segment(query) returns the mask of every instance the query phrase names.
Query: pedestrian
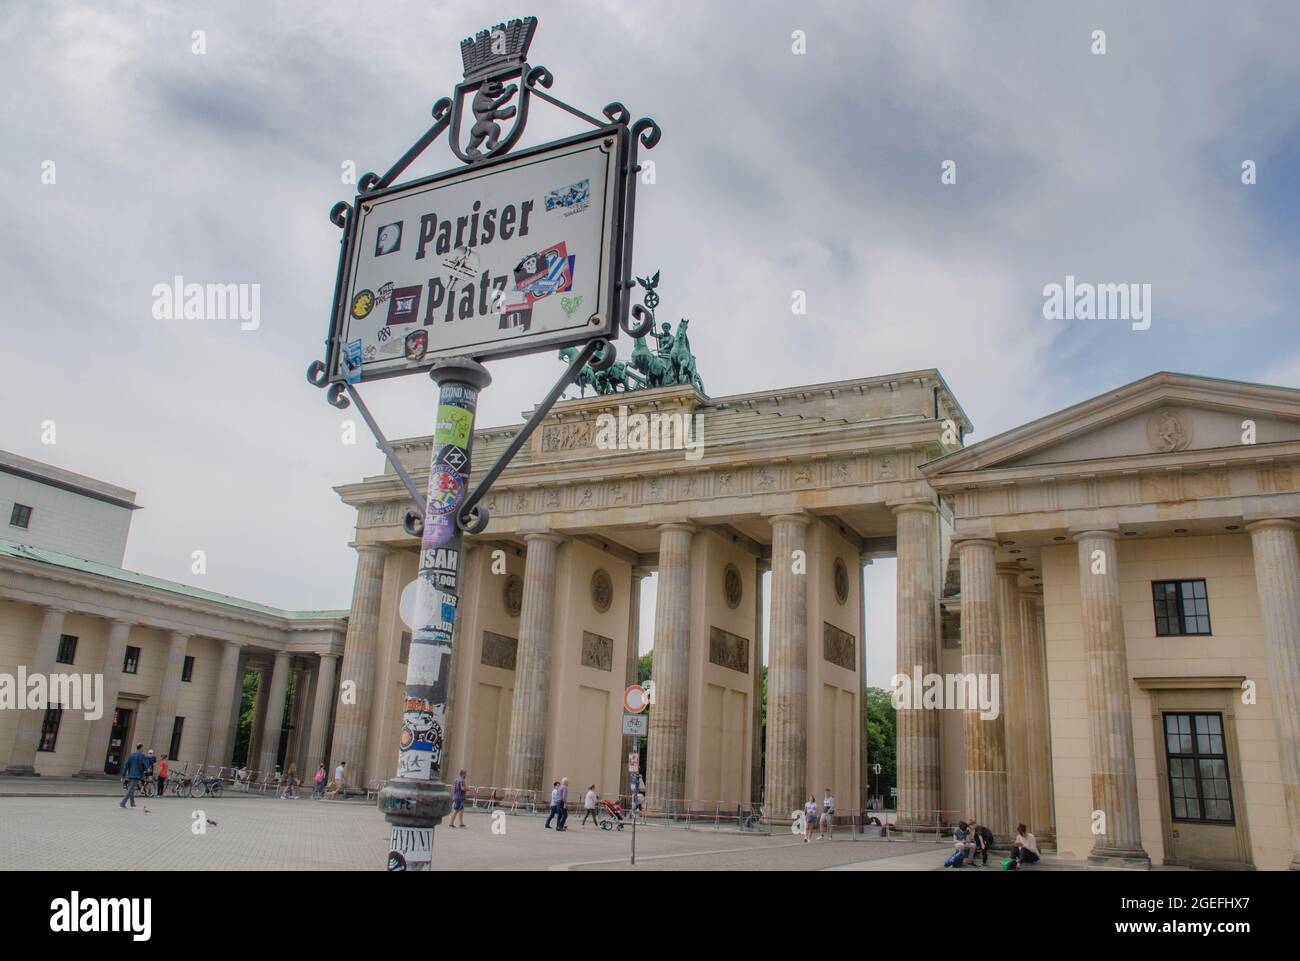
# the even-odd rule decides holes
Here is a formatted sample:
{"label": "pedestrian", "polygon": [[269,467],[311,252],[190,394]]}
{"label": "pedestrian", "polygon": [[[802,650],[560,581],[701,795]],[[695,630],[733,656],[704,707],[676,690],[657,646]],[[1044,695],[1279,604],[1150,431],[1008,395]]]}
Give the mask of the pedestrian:
{"label": "pedestrian", "polygon": [[346,762],[340,761],[336,768],[334,773],[335,787],[335,797],[346,798],[344,785],[345,771],[345,766]]}
{"label": "pedestrian", "polygon": [[295,790],[297,782],[296,765],[291,763],[283,779],[284,785],[280,795],[280,799],[296,799],[297,795]]}
{"label": "pedestrian", "polygon": [[324,763],[318,765],[318,769],[314,778],[314,785],[312,793],[312,799],[323,798],[325,788],[326,774]]}
{"label": "pedestrian", "polygon": [[[975,846],[975,852],[982,857],[982,866],[988,866],[988,856],[994,840],[994,835],[988,827],[977,822],[972,822],[972,836]],[[971,863],[974,864],[974,856]]]}
{"label": "pedestrian", "polygon": [[597,807],[598,797],[595,784],[591,784],[584,796],[584,816],[580,827],[585,827],[589,816],[598,828],[599,822],[597,815]]}
{"label": "pedestrian", "polygon": [[833,819],[835,807],[835,800],[831,790],[828,786],[824,791],[823,808],[819,823],[819,839],[829,836],[833,836]]}
{"label": "pedestrian", "polygon": [[143,752],[143,743],[136,745],[135,749],[128,757],[125,763],[123,774],[125,791],[119,806],[124,809],[129,801],[131,807],[136,807],[134,797],[150,770],[147,756]]}
{"label": "pedestrian", "polygon": [[557,780],[553,782],[550,797],[550,804],[548,816],[544,825],[544,829],[550,829],[552,820],[558,816],[558,799],[560,782]]}
{"label": "pedestrian", "polygon": [[457,826],[456,821],[458,814],[460,819],[460,827],[465,829],[464,816],[464,807],[466,795],[466,779],[467,773],[465,769],[461,769],[453,782],[452,791],[452,813],[449,826],[453,828]]}
{"label": "pedestrian", "polygon": [[[150,780],[156,780],[156,769],[157,760],[154,749],[148,750],[146,758],[147,768],[145,779]],[[161,787],[157,791],[161,796]]]}
{"label": "pedestrian", "polygon": [[568,787],[569,779],[565,777],[560,780],[558,800],[557,798],[558,816],[556,831],[562,831],[567,830],[566,826],[568,815],[567,807]]}
{"label": "pedestrian", "polygon": [[817,818],[817,804],[813,795],[809,795],[804,807],[804,825],[805,833],[804,840],[806,844],[811,839],[813,826]]}
{"label": "pedestrian", "polygon": [[166,786],[169,763],[168,755],[163,754],[157,764],[157,771],[156,794],[158,798],[164,797],[164,790]]}
{"label": "pedestrian", "polygon": [[1021,869],[1027,864],[1038,863],[1040,856],[1035,835],[1027,831],[1026,825],[1022,823],[1017,826],[1017,836],[1012,848],[1011,855],[1014,869]]}

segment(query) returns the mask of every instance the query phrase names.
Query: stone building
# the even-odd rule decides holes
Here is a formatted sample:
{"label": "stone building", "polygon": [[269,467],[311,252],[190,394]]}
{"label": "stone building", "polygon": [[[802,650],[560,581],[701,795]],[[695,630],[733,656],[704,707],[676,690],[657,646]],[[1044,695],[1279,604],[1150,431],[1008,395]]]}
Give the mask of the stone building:
{"label": "stone building", "polygon": [[[78,709],[0,709],[0,771],[11,774],[106,776],[118,773],[126,751],[139,742],[186,765],[228,766],[232,759],[243,678],[250,671],[258,674],[256,712],[248,749],[248,768],[264,772],[295,762],[301,770],[325,758],[347,612],[285,611],[122,569],[121,564],[135,496],[134,492],[0,451],[0,529],[0,672],[12,690],[19,674],[102,675],[102,715],[94,720]],[[289,689],[296,690],[287,730],[282,723]]]}

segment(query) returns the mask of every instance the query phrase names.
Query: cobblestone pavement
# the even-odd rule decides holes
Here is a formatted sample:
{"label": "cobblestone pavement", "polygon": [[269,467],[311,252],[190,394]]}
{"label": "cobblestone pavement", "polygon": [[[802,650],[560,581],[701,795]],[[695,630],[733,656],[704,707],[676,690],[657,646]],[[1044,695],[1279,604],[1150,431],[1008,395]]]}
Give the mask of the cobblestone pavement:
{"label": "cobblestone pavement", "polygon": [[[119,809],[117,792],[97,797],[65,796],[27,797],[0,792],[0,870],[382,870],[386,860],[388,828],[373,803],[293,801],[243,797],[138,799],[136,809]],[[501,817],[495,822],[488,814],[470,813],[466,829],[438,828],[434,846],[434,869],[529,870],[806,870],[871,861],[886,865],[893,859],[931,851],[936,868],[946,853],[946,846],[897,842],[836,840],[804,842],[785,833],[761,836],[647,825],[637,831],[638,864],[629,869],[630,833],[579,827],[580,816],[570,818],[568,832],[544,830],[542,817]],[[924,870],[930,859],[917,857],[908,866]],[[493,834],[493,824],[504,825],[504,834]]]}

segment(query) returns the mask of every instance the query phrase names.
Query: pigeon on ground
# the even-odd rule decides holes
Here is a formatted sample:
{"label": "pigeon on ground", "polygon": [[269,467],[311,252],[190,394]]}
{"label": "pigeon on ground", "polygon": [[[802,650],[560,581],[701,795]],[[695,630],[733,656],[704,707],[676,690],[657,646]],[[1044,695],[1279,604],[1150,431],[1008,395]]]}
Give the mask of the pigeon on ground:
{"label": "pigeon on ground", "polygon": [[151,813],[149,809],[148,809],[146,805],[143,809],[143,813],[147,815]]}
{"label": "pigeon on ground", "polygon": [[218,823],[214,820],[210,818],[206,819],[207,824],[214,826],[218,825],[216,824]]}

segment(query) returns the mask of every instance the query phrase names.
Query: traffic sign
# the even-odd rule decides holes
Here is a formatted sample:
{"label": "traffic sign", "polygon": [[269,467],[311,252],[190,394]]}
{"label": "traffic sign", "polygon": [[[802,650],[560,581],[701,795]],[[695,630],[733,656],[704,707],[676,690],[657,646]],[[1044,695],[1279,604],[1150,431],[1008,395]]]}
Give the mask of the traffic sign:
{"label": "traffic sign", "polygon": [[623,700],[625,711],[631,714],[639,714],[644,711],[649,702],[646,688],[640,685],[631,685],[626,690]]}
{"label": "traffic sign", "polygon": [[648,736],[648,717],[636,714],[623,714],[622,733],[625,736]]}

